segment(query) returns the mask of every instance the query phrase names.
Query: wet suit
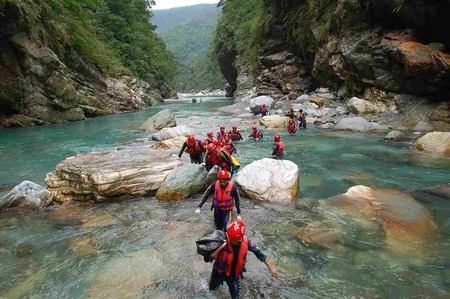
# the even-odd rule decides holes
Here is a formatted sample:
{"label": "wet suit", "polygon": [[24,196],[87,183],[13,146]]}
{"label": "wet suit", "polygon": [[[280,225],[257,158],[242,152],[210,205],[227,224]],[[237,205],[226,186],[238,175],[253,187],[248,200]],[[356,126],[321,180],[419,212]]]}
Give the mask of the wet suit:
{"label": "wet suit", "polygon": [[[232,211],[221,210],[217,207],[213,207],[211,204],[211,210],[215,209],[214,210],[214,221],[216,229],[225,231],[227,227],[228,221],[232,222]],[[239,196],[237,187],[234,183],[231,190],[230,195],[234,200],[234,204],[236,208],[238,216],[241,213],[240,209]],[[201,201],[198,205],[198,208],[202,208],[208,198],[215,193],[215,183],[214,181],[205,192]]]}
{"label": "wet suit", "polygon": [[[237,258],[239,254],[240,244],[236,244],[238,245],[233,245],[233,258],[232,267],[231,271],[230,276],[225,276],[225,273],[219,273],[214,270],[212,271],[209,286],[209,290],[214,290],[225,281],[227,283],[231,297],[231,298],[236,299],[240,299],[240,290],[239,277],[235,277],[235,270],[237,262]],[[255,243],[248,239],[248,251],[252,251],[261,262],[265,262],[267,258],[256,245]],[[205,262],[212,262],[210,256],[205,256],[204,258]],[[242,279],[243,277],[242,273],[241,275]],[[242,270],[245,271],[245,269]]]}
{"label": "wet suit", "polygon": [[[196,146],[195,145],[193,146],[194,150],[190,153],[190,159],[191,163],[198,164],[204,163],[203,162],[203,153],[206,151],[200,140],[197,140],[195,141],[198,146],[198,150],[197,151],[195,150]],[[182,155],[185,150],[188,149],[188,151],[193,147],[188,147],[187,142],[185,141],[179,153],[178,157],[181,158]]]}

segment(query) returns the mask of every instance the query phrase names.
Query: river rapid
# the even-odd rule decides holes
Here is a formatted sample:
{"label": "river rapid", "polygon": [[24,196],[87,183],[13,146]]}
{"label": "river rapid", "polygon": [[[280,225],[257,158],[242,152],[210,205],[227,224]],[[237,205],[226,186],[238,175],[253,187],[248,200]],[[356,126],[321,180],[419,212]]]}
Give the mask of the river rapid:
{"label": "river rapid", "polygon": [[[383,140],[384,134],[363,134],[320,129],[311,126],[293,136],[280,132],[286,147],[285,159],[295,162],[300,168],[300,191],[296,202],[287,206],[255,202],[245,198],[241,199],[242,216],[247,225],[247,236],[258,245],[278,270],[279,277],[272,278],[265,266],[250,253],[241,287],[243,298],[450,298],[450,200],[426,194],[423,189],[450,182],[450,160],[411,150],[411,140],[400,143]],[[213,217],[206,203],[199,217],[193,213],[201,195],[181,202],[159,202],[154,198],[125,199],[98,205],[87,203],[47,208],[42,211],[23,214],[6,212],[0,214],[0,298],[230,298],[225,285],[213,292],[207,290],[212,264],[204,263],[202,257],[196,253],[195,239],[213,229]],[[94,118],[82,122],[33,128],[0,130],[0,191],[2,196],[20,182],[28,180],[44,185],[45,174],[53,170],[59,161],[79,153],[105,150],[125,145],[135,139],[150,137],[145,133],[137,132],[136,128],[149,117],[166,108],[173,110],[179,124],[191,125],[203,133],[210,130],[216,132],[221,124],[231,130],[231,124],[237,124],[245,140],[235,144],[240,153],[239,160],[243,167],[255,160],[270,156],[274,132],[264,130],[265,138],[257,142],[247,139],[253,122],[232,119],[216,109],[233,103],[228,99],[210,98],[194,104],[190,101],[171,101],[137,112]],[[376,188],[392,188],[412,195],[430,211],[439,229],[438,237],[430,244],[430,256],[421,259],[388,254],[377,241],[356,231],[346,237],[345,245],[330,250],[311,247],[296,238],[297,231],[318,217],[314,209],[304,208],[303,202],[326,198],[346,192],[348,188],[360,184]],[[367,246],[360,246],[362,239]]]}

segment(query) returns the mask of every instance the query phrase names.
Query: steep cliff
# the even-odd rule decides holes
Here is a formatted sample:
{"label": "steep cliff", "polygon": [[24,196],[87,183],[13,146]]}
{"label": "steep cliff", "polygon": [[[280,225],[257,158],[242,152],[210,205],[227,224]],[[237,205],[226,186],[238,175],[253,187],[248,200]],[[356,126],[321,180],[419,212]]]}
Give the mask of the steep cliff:
{"label": "steep cliff", "polygon": [[[113,16],[114,7],[109,7],[108,2],[103,0],[85,1],[60,0],[56,1],[6,1],[0,2],[0,120],[2,126],[26,126],[82,120],[89,117],[140,109],[170,96],[173,92],[169,85],[165,83],[170,77],[161,66],[143,55],[159,55],[161,60],[171,55],[166,53],[162,42],[155,41],[154,53],[144,52],[152,49],[141,49],[142,60],[138,64],[133,57],[135,46],[130,39],[122,42],[112,34],[111,28],[106,24],[107,18]],[[146,26],[149,31],[148,14],[143,5]],[[116,15],[117,25],[122,20]],[[151,71],[152,66],[161,72]]]}
{"label": "steep cliff", "polygon": [[[216,34],[216,48],[221,66],[230,85],[236,88],[235,95],[238,100],[245,100],[256,95],[270,95],[278,99],[286,96],[292,99],[301,94],[321,86],[326,86],[338,91],[340,96],[347,100],[356,95],[372,101],[397,101],[397,106],[407,106],[405,102],[411,101],[431,103],[433,107],[440,107],[438,115],[432,115],[435,119],[449,122],[450,74],[450,37],[443,28],[450,28],[450,19],[445,15],[450,9],[449,1],[397,0],[393,1],[383,0],[249,0],[243,1],[227,0],[224,5],[223,12]],[[235,12],[238,6],[249,9],[244,16]]]}

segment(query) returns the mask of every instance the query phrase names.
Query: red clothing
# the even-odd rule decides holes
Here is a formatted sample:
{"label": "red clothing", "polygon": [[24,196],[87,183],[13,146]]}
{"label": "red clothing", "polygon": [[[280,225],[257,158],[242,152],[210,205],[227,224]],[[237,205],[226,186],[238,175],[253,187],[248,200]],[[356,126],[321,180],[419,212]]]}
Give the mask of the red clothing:
{"label": "red clothing", "polygon": [[[229,238],[227,238],[227,246],[222,250],[219,253],[214,264],[214,270],[219,273],[225,273],[225,276],[230,276],[233,262],[234,255],[233,251],[233,247]],[[246,261],[248,250],[248,238],[244,235],[242,242],[240,244],[239,254],[237,258],[237,264],[236,262],[234,277],[238,278],[242,274]]]}

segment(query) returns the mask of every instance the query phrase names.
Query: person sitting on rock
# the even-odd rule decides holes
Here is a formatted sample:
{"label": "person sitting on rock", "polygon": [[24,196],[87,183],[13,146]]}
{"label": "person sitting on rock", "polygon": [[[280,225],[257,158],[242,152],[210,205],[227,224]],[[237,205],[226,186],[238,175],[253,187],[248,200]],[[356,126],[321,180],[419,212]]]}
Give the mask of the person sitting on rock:
{"label": "person sitting on rock", "polygon": [[281,156],[284,154],[284,144],[281,140],[281,139],[280,135],[275,135],[274,138],[273,150],[272,155]]}
{"label": "person sitting on rock", "polygon": [[231,175],[227,170],[223,170],[219,172],[217,181],[211,184],[205,192],[200,203],[195,211],[196,215],[200,214],[202,207],[210,196],[213,195],[213,199],[211,207],[211,210],[214,210],[214,222],[216,229],[225,231],[229,220],[231,223],[233,209],[236,205],[237,219],[241,220],[240,211],[239,196],[237,187],[234,183],[230,181]]}
{"label": "person sitting on rock", "polygon": [[220,142],[224,141],[223,140],[224,135],[226,134],[225,130],[225,126],[221,125],[220,127],[220,131],[217,133],[217,137],[216,139]]}
{"label": "person sitting on rock", "polygon": [[294,115],[291,115],[289,118],[288,122],[287,131],[291,134],[295,134],[296,130],[295,117]]}
{"label": "person sitting on rock", "polygon": [[243,140],[243,138],[239,131],[237,130],[237,126],[232,126],[232,131],[229,132],[228,134],[229,134],[232,141],[236,141]]}
{"label": "person sitting on rock", "polygon": [[239,155],[236,148],[235,147],[232,140],[231,139],[229,134],[225,134],[224,136],[224,140],[221,142],[221,146],[225,149],[232,155],[235,153]]}
{"label": "person sitting on rock", "polygon": [[203,146],[201,141],[196,139],[194,135],[189,135],[183,145],[179,153],[178,158],[180,159],[185,150],[190,156],[191,163],[198,164],[204,163],[203,162],[203,154],[206,150]]}
{"label": "person sitting on rock", "polygon": [[210,155],[214,155],[216,158],[216,162],[219,167],[223,170],[230,171],[228,172],[233,173],[233,166],[234,166],[232,158],[230,153],[225,149],[217,146],[213,143],[207,146],[207,150],[206,159],[208,160]]}
{"label": "person sitting on rock", "polygon": [[253,139],[255,140],[258,140],[263,138],[263,135],[261,131],[256,128],[258,127],[254,126],[252,128],[253,133],[252,131],[252,134],[248,137]]}
{"label": "person sitting on rock", "polygon": [[262,253],[255,243],[249,240],[245,234],[245,223],[239,220],[236,220],[231,223],[227,230],[227,238],[221,246],[208,256],[203,257],[205,261],[208,262],[215,260],[209,284],[209,291],[214,290],[225,282],[226,282],[232,299],[240,298],[240,286],[239,279],[243,278],[243,274],[249,251],[253,253],[258,259],[266,265],[270,273],[273,277],[277,277],[277,270],[268,262],[266,255]]}
{"label": "person sitting on rock", "polygon": [[260,109],[260,112],[262,116],[263,117],[267,115],[268,113],[268,112],[267,108],[265,104],[264,103]]}
{"label": "person sitting on rock", "polygon": [[207,138],[203,141],[203,145],[206,146],[211,143],[213,142],[213,132],[208,132],[207,134]]}
{"label": "person sitting on rock", "polygon": [[299,128],[301,128],[302,127],[306,129],[307,128],[306,121],[306,115],[307,115],[305,111],[304,113],[302,109],[300,109],[299,112],[298,118],[299,124]]}

